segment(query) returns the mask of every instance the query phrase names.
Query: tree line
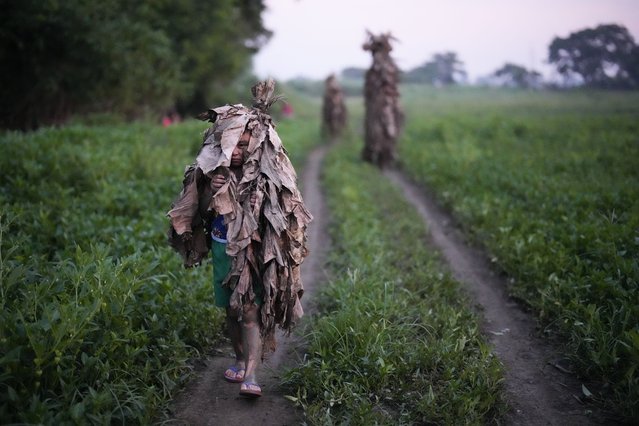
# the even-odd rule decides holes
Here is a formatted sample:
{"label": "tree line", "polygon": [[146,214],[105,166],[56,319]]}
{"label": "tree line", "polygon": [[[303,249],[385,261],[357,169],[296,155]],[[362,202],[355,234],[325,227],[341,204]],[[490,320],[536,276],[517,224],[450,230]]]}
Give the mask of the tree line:
{"label": "tree line", "polygon": [[[565,38],[559,37],[554,38],[549,47],[548,62],[555,66],[565,85],[581,85],[592,88],[617,89],[639,89],[639,47],[630,33],[625,27],[613,24],[607,24],[574,32]],[[403,73],[401,81],[411,83],[423,83],[438,86],[454,85],[465,82],[467,77],[463,63],[455,52],[437,53],[423,64]],[[522,88],[538,88],[544,85],[542,75],[537,71],[514,63],[506,63],[482,81],[488,84]],[[363,77],[365,70],[351,67],[342,70],[342,77],[346,79],[359,79]]]}
{"label": "tree line", "polygon": [[262,13],[265,7],[262,0],[139,0],[135,1],[119,0],[88,1],[84,0],[23,0],[19,1],[3,1],[0,19],[0,77],[4,87],[0,100],[0,126],[4,128],[31,129],[43,125],[64,122],[70,115],[85,112],[109,112],[132,118],[176,107],[182,114],[198,112],[217,102],[225,102],[233,81],[249,67],[251,56],[267,41],[271,33],[263,26]]}
{"label": "tree line", "polygon": [[[140,0],[133,2],[125,0],[105,0],[98,2],[83,0],[23,0],[1,2],[0,29],[0,77],[4,87],[0,99],[0,128],[27,129],[64,122],[73,114],[106,112],[131,119],[175,109],[181,114],[194,114],[216,103],[224,103],[231,99],[242,99],[246,80],[252,80],[250,62],[251,56],[265,44],[272,33],[263,26],[262,13],[265,8],[263,0]],[[575,32],[565,38],[557,37],[550,43],[548,59],[567,83],[599,88],[634,89],[639,88],[639,48],[626,27],[610,24]],[[422,65],[402,73],[402,81],[438,85],[458,84],[466,80],[464,64],[453,51],[436,54]],[[541,87],[542,75],[517,64],[508,63],[490,75],[493,83],[513,87]],[[341,75],[345,78],[363,78],[364,69],[346,68]]]}

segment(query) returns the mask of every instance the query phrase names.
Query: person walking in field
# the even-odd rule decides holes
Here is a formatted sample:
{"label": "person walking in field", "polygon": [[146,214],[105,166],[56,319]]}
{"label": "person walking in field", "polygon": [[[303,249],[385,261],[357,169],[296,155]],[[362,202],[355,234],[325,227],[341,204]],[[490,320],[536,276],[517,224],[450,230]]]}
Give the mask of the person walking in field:
{"label": "person walking in field", "polygon": [[364,148],[362,152],[362,157],[364,161],[374,164],[383,169],[396,164],[396,145],[403,126],[404,114],[399,104],[399,94],[398,85],[400,71],[390,55],[392,49],[391,40],[394,39],[390,33],[384,33],[377,35],[368,32],[368,39],[362,48],[372,53],[373,61],[365,76],[364,96],[365,100],[365,127]]}
{"label": "person walking in field", "polygon": [[331,140],[335,140],[341,136],[347,124],[347,112],[343,92],[339,84],[335,75],[331,74],[325,81],[325,90],[323,99],[322,114],[322,132],[323,136],[327,137]]}
{"label": "person walking in field", "polygon": [[300,301],[303,291],[299,267],[308,253],[306,246],[306,227],[313,218],[305,206],[296,183],[296,174],[267,110],[278,99],[273,97],[274,81],[257,83],[252,89],[254,100],[252,109],[239,104],[219,107],[200,114],[199,118],[210,121],[214,124],[205,132],[203,144],[194,163],[187,167],[181,193],[168,213],[170,219],[169,244],[183,256],[185,267],[197,265],[211,252],[213,261],[215,304],[226,309],[227,328],[236,359],[223,374],[224,380],[240,384],[240,395],[257,398],[263,394],[257,380],[257,369],[265,354],[275,350],[275,329],[277,325],[288,333],[304,313]]}

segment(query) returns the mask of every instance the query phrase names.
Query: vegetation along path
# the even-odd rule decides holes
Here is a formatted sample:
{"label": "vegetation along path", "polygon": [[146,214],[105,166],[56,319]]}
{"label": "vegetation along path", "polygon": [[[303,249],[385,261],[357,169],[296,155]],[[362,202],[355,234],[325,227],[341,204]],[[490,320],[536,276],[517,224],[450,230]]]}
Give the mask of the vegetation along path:
{"label": "vegetation along path", "polygon": [[[215,354],[207,359],[203,368],[173,403],[172,410],[174,419],[181,423],[192,425],[296,425],[302,423],[302,412],[287,400],[279,385],[280,372],[297,360],[296,349],[301,343],[293,336],[285,337],[280,334],[278,338],[278,349],[265,362],[261,368],[260,383],[263,390],[263,396],[255,401],[239,397],[239,385],[225,382],[222,378],[222,373],[233,360],[231,344],[218,348]],[[319,185],[320,167],[325,154],[326,147],[320,147],[311,152],[301,177],[301,188],[306,205],[314,216],[314,220],[309,227],[308,232],[309,247],[311,253],[302,266],[302,276],[305,289],[303,300],[306,315],[310,315],[314,309],[312,300],[316,285],[321,280],[324,255],[328,244],[322,195]]]}
{"label": "vegetation along path", "polygon": [[512,409],[506,419],[507,423],[521,425],[586,425],[604,422],[579,400],[582,393],[582,384],[572,375],[567,373],[560,363],[559,356],[549,343],[535,336],[535,322],[518,304],[507,295],[505,279],[494,272],[485,256],[475,249],[468,246],[456,229],[450,216],[440,208],[431,196],[413,184],[398,171],[386,171],[387,175],[415,207],[428,225],[434,245],[438,248],[449,265],[454,278],[464,284],[483,313],[483,329],[498,356],[505,366],[505,385],[506,397]]}
{"label": "vegetation along path", "polygon": [[[563,371],[559,355],[549,343],[535,336],[535,321],[507,295],[505,279],[494,272],[483,254],[465,244],[449,217],[428,194],[408,181],[399,171],[387,171],[388,178],[397,185],[427,223],[435,246],[440,250],[449,265],[454,278],[464,283],[483,313],[483,329],[498,356],[505,365],[505,388],[508,401],[512,408],[506,419],[507,424],[528,425],[584,425],[602,423],[601,418],[580,402],[581,384],[574,376]],[[263,364],[261,381],[265,395],[258,400],[249,400],[239,397],[237,385],[230,384],[221,379],[221,373],[233,359],[230,345],[218,348],[215,355],[208,358],[196,377],[175,400],[172,407],[174,419],[181,423],[192,425],[230,425],[261,424],[293,425],[303,423],[302,413],[287,400],[279,386],[281,371],[296,361],[296,349],[302,344],[296,338],[279,336],[278,350]],[[315,218],[309,229],[309,245],[312,253],[303,265],[303,275],[305,286],[304,305],[307,315],[313,312],[313,296],[316,284],[322,280],[322,266],[328,239],[325,230],[325,209],[319,185],[319,175],[326,148],[320,147],[311,153],[301,176],[304,199]]]}

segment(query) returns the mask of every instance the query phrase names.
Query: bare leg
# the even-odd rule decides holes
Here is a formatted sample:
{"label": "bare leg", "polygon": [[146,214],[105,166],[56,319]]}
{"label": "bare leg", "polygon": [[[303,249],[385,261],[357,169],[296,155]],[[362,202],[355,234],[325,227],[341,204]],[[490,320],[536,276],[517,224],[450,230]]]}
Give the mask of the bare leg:
{"label": "bare leg", "polygon": [[241,331],[246,364],[245,383],[257,383],[256,375],[256,371],[259,366],[261,358],[262,346],[258,319],[259,307],[255,305],[244,308],[243,319],[241,323]]}
{"label": "bare leg", "polygon": [[[238,320],[237,312],[228,307],[226,308],[226,318],[227,328],[236,359],[235,366],[238,370],[245,369],[245,360],[242,339],[242,328],[241,324]],[[232,374],[227,371],[225,374]],[[242,377],[237,377],[239,375],[235,376],[239,379]]]}
{"label": "bare leg", "polygon": [[244,367],[244,355],[242,343],[241,328],[241,324],[238,320],[238,315],[231,308],[227,307],[227,314],[226,318],[227,328],[233,349],[235,353],[236,357],[236,361],[238,366]]}

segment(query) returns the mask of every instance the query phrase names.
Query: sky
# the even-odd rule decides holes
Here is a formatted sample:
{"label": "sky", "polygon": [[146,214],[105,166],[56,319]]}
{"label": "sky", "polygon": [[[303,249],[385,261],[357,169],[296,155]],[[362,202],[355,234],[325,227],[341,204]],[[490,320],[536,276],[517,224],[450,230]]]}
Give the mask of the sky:
{"label": "sky", "polygon": [[391,54],[400,68],[406,70],[419,66],[431,59],[433,54],[448,51],[455,52],[463,63],[471,82],[493,72],[508,61],[540,72],[547,78],[553,78],[554,69],[547,64],[548,47],[555,36],[566,38],[570,33],[602,24],[617,24],[625,26],[639,43],[639,0],[357,0],[264,0],[267,8],[263,16],[265,26],[275,34],[253,59],[254,72],[261,78],[272,77],[285,80],[298,77],[322,79],[347,67],[368,68],[371,62],[371,54],[360,49],[366,38],[366,29],[375,33],[390,32],[398,39]]}

